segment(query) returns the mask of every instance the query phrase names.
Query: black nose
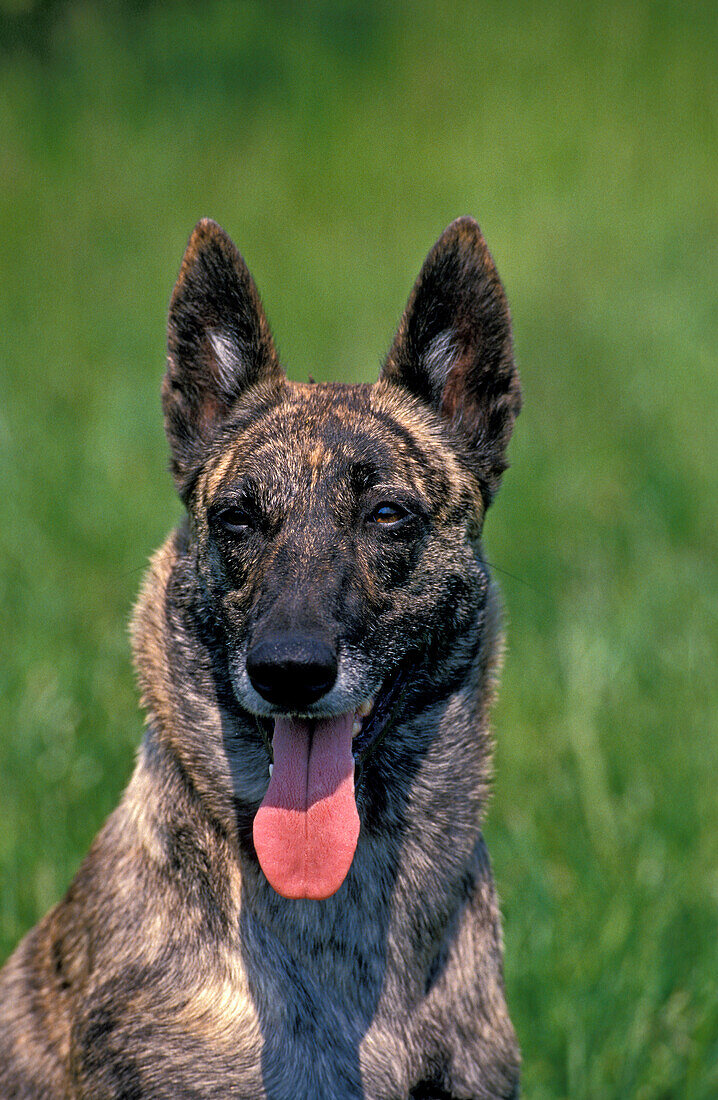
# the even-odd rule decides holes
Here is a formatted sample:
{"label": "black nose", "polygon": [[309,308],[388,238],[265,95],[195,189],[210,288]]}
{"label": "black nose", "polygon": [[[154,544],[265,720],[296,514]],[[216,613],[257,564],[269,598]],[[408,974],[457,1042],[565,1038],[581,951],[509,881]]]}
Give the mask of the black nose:
{"label": "black nose", "polygon": [[258,643],[249,650],[246,661],[246,668],[253,687],[263,698],[274,705],[284,707],[289,711],[296,711],[315,702],[331,689],[337,677],[337,659],[335,651],[329,644],[311,637],[280,635]]}

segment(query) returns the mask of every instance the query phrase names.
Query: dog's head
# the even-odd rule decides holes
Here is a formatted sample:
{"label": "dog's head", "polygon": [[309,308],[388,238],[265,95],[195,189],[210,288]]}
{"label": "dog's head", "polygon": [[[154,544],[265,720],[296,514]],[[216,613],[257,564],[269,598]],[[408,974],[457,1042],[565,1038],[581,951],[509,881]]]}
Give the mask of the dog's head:
{"label": "dog's head", "polygon": [[201,220],[190,239],[170,304],[167,369],[162,398],[175,482],[189,512],[197,574],[208,614],[220,631],[236,704],[263,722],[274,759],[274,774],[254,825],[255,846],[265,873],[277,891],[292,897],[326,897],[340,886],[351,862],[360,826],[354,799],[354,767],[382,738],[419,669],[431,668],[438,686],[470,660],[488,576],[475,546],[484,515],[505,470],[507,444],[521,401],[506,297],[477,223],[466,217],[452,223],[429,253],[413,290],[379,380],[373,387],[290,383],[282,371],[254,282],[232,241],[214,221]]}

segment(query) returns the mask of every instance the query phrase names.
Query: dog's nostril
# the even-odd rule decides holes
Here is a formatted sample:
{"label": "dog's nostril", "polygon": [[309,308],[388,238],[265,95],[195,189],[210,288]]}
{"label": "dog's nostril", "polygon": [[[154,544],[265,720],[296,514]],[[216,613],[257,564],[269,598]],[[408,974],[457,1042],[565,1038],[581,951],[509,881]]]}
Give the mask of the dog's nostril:
{"label": "dog's nostril", "polygon": [[267,702],[294,710],[314,703],[330,690],[335,682],[337,674],[337,658],[334,648],[325,642],[307,637],[282,636],[277,638],[270,638],[255,645],[249,650],[246,661],[247,672],[254,688]]}

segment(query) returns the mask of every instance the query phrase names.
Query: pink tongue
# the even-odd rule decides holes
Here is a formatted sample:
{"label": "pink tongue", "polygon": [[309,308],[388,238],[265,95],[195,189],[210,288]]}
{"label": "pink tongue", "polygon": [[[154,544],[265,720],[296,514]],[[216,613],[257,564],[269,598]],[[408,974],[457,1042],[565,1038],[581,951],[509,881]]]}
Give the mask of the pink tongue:
{"label": "pink tongue", "polygon": [[336,892],[346,877],[354,855],[360,828],[354,793],[354,763],[352,748],[353,712],[337,717],[313,721],[293,718],[276,718],[273,742],[274,766],[267,793],[254,819],[253,834],[255,849],[264,874],[276,892],[288,898],[324,899]]}

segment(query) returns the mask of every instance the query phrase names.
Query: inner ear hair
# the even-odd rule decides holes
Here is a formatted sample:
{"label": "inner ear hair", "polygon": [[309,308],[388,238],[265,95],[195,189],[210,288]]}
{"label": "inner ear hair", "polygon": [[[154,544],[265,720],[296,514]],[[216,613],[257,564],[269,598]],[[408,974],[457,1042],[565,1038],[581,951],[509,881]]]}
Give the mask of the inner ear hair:
{"label": "inner ear hair", "polygon": [[456,342],[456,332],[451,329],[446,329],[431,339],[421,357],[421,368],[428,378],[436,398],[440,400],[446,381],[447,376],[459,354]]}
{"label": "inner ear hair", "polygon": [[208,330],[207,337],[213,353],[214,373],[219,387],[229,398],[235,393],[237,385],[237,378],[241,377],[245,369],[242,362],[242,358],[238,351],[237,343],[225,332],[218,328]]}

